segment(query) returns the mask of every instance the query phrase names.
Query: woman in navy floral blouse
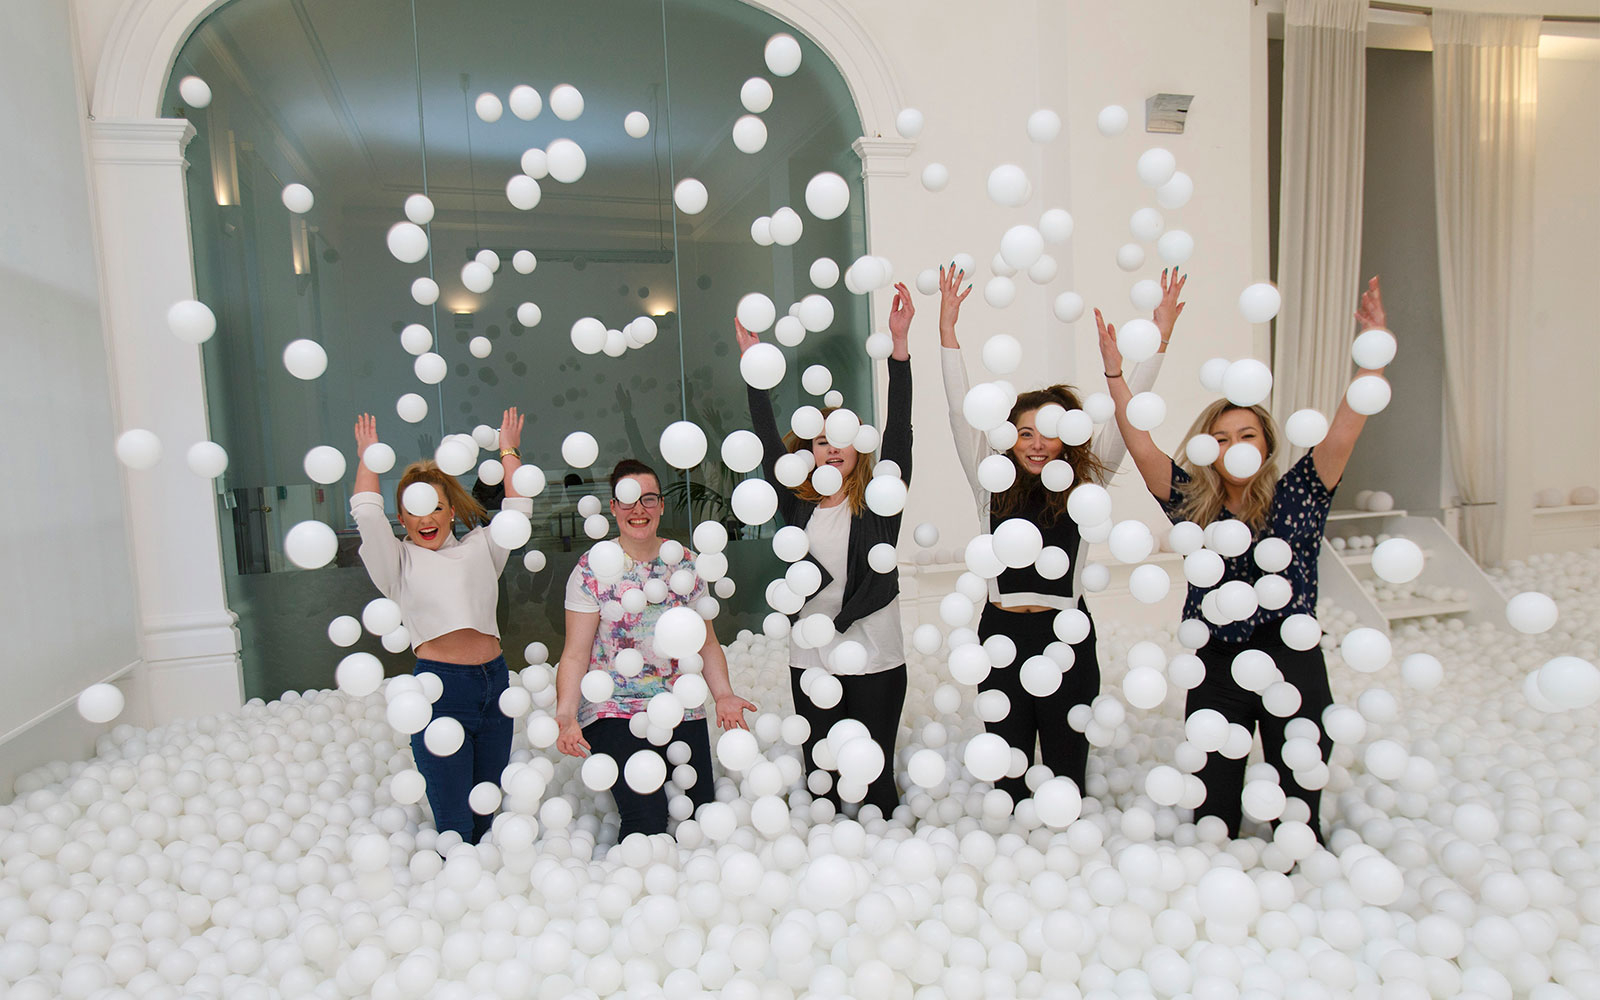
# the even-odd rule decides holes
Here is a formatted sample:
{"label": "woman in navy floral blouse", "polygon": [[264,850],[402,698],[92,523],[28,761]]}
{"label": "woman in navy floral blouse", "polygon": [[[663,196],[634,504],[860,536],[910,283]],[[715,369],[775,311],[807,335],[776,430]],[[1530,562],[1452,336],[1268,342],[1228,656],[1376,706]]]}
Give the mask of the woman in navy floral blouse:
{"label": "woman in navy floral blouse", "polygon": [[[1186,717],[1211,709],[1252,735],[1259,724],[1265,760],[1275,768],[1283,792],[1305,804],[1304,818],[1321,840],[1319,805],[1332,742],[1321,730],[1322,712],[1333,703],[1321,646],[1291,649],[1280,633],[1285,618],[1298,614],[1315,616],[1317,596],[1317,556],[1334,493],[1367,418],[1342,401],[1324,439],[1280,478],[1276,473],[1280,437],[1271,415],[1261,406],[1241,407],[1220,399],[1204,410],[1188,434],[1213,436],[1220,448],[1216,459],[1207,466],[1175,462],[1158,448],[1148,432],[1132,427],[1125,414],[1131,393],[1121,375],[1122,364],[1113,328],[1096,313],[1101,351],[1121,433],[1148,488],[1173,523],[1192,522],[1206,529],[1207,548],[1216,547],[1223,570],[1208,588],[1189,584],[1184,619],[1200,619],[1208,626],[1209,640],[1196,652],[1207,668],[1203,680],[1187,694]],[[1198,774],[1207,789],[1195,817],[1217,816],[1235,838],[1240,828],[1246,752],[1234,758],[1213,751]],[[1362,331],[1386,326],[1377,277],[1372,278],[1355,315]],[[1225,458],[1232,447],[1252,447],[1261,453],[1258,470],[1240,477],[1226,470]],[[1229,545],[1211,526],[1235,518],[1249,527],[1248,544]],[[1250,586],[1256,596],[1243,599],[1250,610],[1243,618],[1234,618],[1235,596],[1219,597],[1224,587],[1235,580]],[[1321,758],[1310,762],[1299,752],[1286,765],[1285,744],[1297,736],[1315,739]],[[1284,566],[1282,545],[1261,547],[1270,538],[1287,543],[1289,558]],[[1283,818],[1296,818],[1296,805],[1292,801]],[[1279,682],[1293,687],[1267,695]],[[1379,375],[1381,371],[1361,370],[1358,375]]]}

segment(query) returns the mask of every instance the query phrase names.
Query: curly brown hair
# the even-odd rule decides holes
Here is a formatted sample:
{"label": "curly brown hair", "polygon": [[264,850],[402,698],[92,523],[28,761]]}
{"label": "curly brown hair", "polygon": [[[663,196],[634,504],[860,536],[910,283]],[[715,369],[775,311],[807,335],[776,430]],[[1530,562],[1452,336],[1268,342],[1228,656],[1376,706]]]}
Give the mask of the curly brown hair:
{"label": "curly brown hair", "polygon": [[[1058,492],[1046,489],[1039,476],[1027,471],[1009,448],[1005,453],[1016,469],[1016,479],[1011,487],[991,498],[991,520],[997,521],[1016,516],[1024,511],[1042,508],[1041,520],[1045,526],[1053,525],[1066,515],[1068,494],[1081,483],[1090,482],[1103,485],[1113,473],[1093,452],[1089,442],[1064,447],[1061,458],[1071,466],[1074,474],[1072,488]],[[1020,394],[1010,412],[1008,419],[1015,425],[1023,414],[1054,402],[1066,410],[1082,409],[1082,401],[1070,385],[1055,384],[1050,386]]]}

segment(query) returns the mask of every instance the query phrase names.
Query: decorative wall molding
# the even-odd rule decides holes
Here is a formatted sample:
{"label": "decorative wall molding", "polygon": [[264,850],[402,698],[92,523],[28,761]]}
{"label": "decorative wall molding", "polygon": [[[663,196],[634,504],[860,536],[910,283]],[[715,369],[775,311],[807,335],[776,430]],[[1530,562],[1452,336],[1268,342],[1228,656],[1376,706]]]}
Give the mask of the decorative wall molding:
{"label": "decorative wall molding", "polygon": [[903,177],[909,174],[907,160],[917,144],[912,140],[872,138],[864,136],[852,143],[852,148],[862,160],[862,177]]}

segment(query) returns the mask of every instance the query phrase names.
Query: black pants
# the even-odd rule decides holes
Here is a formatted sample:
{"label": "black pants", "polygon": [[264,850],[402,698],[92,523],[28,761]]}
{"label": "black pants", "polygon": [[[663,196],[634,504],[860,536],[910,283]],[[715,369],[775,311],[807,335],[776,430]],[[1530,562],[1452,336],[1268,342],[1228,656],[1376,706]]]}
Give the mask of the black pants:
{"label": "black pants", "polygon": [[[635,832],[649,834],[666,833],[668,828],[668,802],[665,787],[644,796],[630,789],[621,774],[631,754],[643,750],[652,750],[665,756],[666,746],[657,747],[646,739],[634,736],[629,728],[629,720],[621,718],[601,718],[583,728],[583,735],[593,752],[609,754],[618,764],[619,776],[611,790],[621,817],[619,840]],[[674,731],[673,740],[686,743],[691,753],[689,763],[698,774],[695,784],[684,792],[697,807],[714,801],[714,779],[712,774],[708,724],[704,719],[681,722]]]}
{"label": "black pants", "polygon": [[[796,712],[810,723],[810,733],[802,748],[807,775],[816,768],[812,750],[835,723],[850,717],[864,724],[872,738],[883,749],[885,764],[882,774],[869,785],[863,804],[876,805],[887,818],[900,803],[894,775],[894,757],[900,720],[907,689],[907,668],[903,664],[892,669],[870,674],[836,675],[843,688],[843,696],[838,704],[828,709],[819,708],[800,688],[801,668],[791,667],[791,686]],[[842,806],[835,783],[826,796],[837,807]]]}
{"label": "black pants", "polygon": [[[1323,712],[1333,703],[1324,656],[1320,646],[1301,652],[1285,646],[1279,637],[1279,622],[1258,624],[1251,639],[1241,643],[1211,642],[1196,652],[1207,667],[1203,681],[1187,694],[1185,717],[1209,707],[1252,732],[1259,725],[1265,761],[1277,769],[1280,786],[1287,795],[1304,801],[1310,808],[1310,825],[1321,842],[1320,792],[1301,788],[1281,759],[1288,719],[1274,716],[1264,708],[1260,695],[1241,688],[1232,677],[1232,660],[1243,650],[1254,649],[1268,653],[1285,679],[1299,690],[1303,702],[1293,717],[1309,718],[1321,729]],[[1214,815],[1224,820],[1231,837],[1238,837],[1242,817],[1241,798],[1247,759],[1232,760],[1213,752],[1198,775],[1208,789],[1204,802],[1195,810],[1196,818]],[[1334,742],[1324,733],[1319,741],[1323,759],[1328,760]]]}
{"label": "black pants", "polygon": [[[993,669],[979,685],[980,691],[999,690],[1008,695],[1011,710],[1003,720],[985,724],[986,731],[1003,736],[1011,746],[1022,750],[1032,765],[1037,745],[1041,762],[1057,776],[1069,777],[1084,790],[1089,746],[1086,735],[1070,728],[1066,716],[1075,705],[1090,703],[1099,693],[1101,680],[1096,648],[1096,634],[1091,616],[1089,634],[1074,646],[1075,664],[1063,674],[1061,686],[1049,696],[1037,697],[1024,690],[1020,680],[1020,667],[1029,657],[1042,654],[1049,644],[1058,640],[1054,632],[1055,612],[1013,612],[987,603],[981,615],[978,632],[981,639],[1003,634],[1016,644],[1016,657],[1010,666]],[[1031,795],[1023,778],[1000,778],[995,787],[1007,791],[1016,803]]]}

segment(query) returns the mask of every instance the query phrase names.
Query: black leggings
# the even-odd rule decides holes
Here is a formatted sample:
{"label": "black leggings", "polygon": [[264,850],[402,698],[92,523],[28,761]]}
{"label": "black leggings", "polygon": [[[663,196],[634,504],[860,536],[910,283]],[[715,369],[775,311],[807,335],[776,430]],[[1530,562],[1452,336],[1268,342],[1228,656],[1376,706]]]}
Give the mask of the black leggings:
{"label": "black leggings", "polygon": [[[862,804],[877,805],[885,817],[889,817],[900,802],[894,774],[894,757],[899,725],[907,688],[907,668],[903,664],[892,669],[870,674],[836,675],[843,688],[843,696],[838,704],[828,709],[819,708],[800,688],[801,668],[791,667],[791,686],[796,712],[810,723],[810,733],[802,747],[807,775],[816,768],[812,750],[835,723],[850,717],[864,724],[872,738],[883,749],[885,764],[882,774],[869,785]],[[825,795],[838,809],[842,804],[835,784]]]}
{"label": "black leggings", "polygon": [[[1092,616],[1088,635],[1074,646],[1075,664],[1063,674],[1061,686],[1049,696],[1037,697],[1024,690],[1020,680],[1020,667],[1029,657],[1042,654],[1049,644],[1058,640],[1054,630],[1055,612],[1013,612],[987,603],[981,615],[978,632],[981,639],[1003,634],[1015,643],[1017,655],[1010,666],[993,669],[979,685],[980,691],[1001,690],[1010,700],[1010,713],[999,722],[985,723],[986,731],[1000,735],[1013,747],[1022,750],[1032,765],[1036,743],[1042,763],[1056,775],[1070,778],[1084,791],[1089,744],[1086,736],[1070,727],[1066,719],[1070,710],[1078,704],[1088,704],[1098,695],[1101,681]],[[1031,795],[1023,778],[1001,778],[994,786],[1009,793],[1015,803]]]}
{"label": "black leggings", "polygon": [[[611,790],[621,817],[619,840],[635,832],[649,834],[666,833],[668,828],[668,802],[665,787],[644,796],[630,789],[622,775],[629,757],[640,750],[652,750],[665,757],[666,746],[658,747],[647,740],[633,735],[626,718],[600,718],[583,728],[583,735],[594,753],[609,754],[618,764],[619,775]],[[707,721],[702,719],[681,722],[674,731],[673,740],[686,743],[690,751],[689,763],[697,773],[697,781],[685,793],[697,807],[715,799]]]}
{"label": "black leggings", "polygon": [[[1259,723],[1264,759],[1277,769],[1279,784],[1287,795],[1302,800],[1309,806],[1311,827],[1321,842],[1320,792],[1301,788],[1281,759],[1288,719],[1274,716],[1264,708],[1260,695],[1241,688],[1232,677],[1232,659],[1249,648],[1268,653],[1286,681],[1298,688],[1303,702],[1293,717],[1309,718],[1321,729],[1323,712],[1333,703],[1324,656],[1320,646],[1300,652],[1282,644],[1277,621],[1256,626],[1253,637],[1241,643],[1211,642],[1196,652],[1206,666],[1204,680],[1187,694],[1185,718],[1202,709],[1212,709],[1253,733]],[[1242,818],[1241,795],[1247,763],[1246,758],[1234,760],[1212,752],[1198,775],[1208,790],[1205,800],[1195,811],[1196,818],[1216,815],[1226,823],[1230,837],[1238,837]],[[1319,741],[1323,760],[1327,762],[1334,742],[1324,732]]]}

